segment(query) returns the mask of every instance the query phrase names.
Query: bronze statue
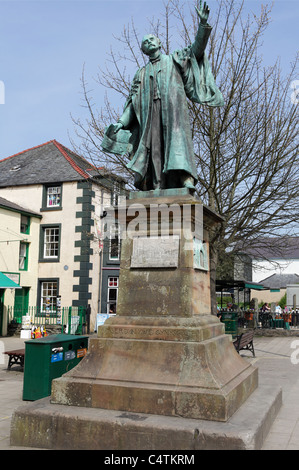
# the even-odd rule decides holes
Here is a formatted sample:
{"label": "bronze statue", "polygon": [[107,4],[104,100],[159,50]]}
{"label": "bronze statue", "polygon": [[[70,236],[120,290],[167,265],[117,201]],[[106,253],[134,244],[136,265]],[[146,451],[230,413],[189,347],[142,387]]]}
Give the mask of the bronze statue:
{"label": "bronze statue", "polygon": [[[148,64],[137,71],[133,80],[129,96],[124,107],[123,113],[117,124],[110,126],[106,131],[106,136],[124,144],[123,148],[129,151],[131,159],[127,167],[134,171],[136,188],[143,190],[161,189],[187,187],[194,191],[197,178],[193,145],[186,97],[197,103],[213,106],[223,106],[223,96],[215,84],[210,68],[209,62],[204,52],[212,28],[207,22],[209,14],[209,9],[205,2],[203,7],[200,1],[200,11],[196,8],[200,21],[198,31],[193,44],[168,56],[161,53],[161,44],[158,38],[150,34],[143,37],[141,49],[149,58]],[[105,138],[102,145],[104,150],[114,153],[122,153],[113,145],[107,145]]]}

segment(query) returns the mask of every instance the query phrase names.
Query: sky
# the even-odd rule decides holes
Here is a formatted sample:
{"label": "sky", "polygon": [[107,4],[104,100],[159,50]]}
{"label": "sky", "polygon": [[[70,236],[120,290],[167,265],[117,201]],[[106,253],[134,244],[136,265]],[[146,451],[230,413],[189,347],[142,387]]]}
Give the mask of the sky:
{"label": "sky", "polygon": [[[84,119],[86,112],[83,106],[81,82],[82,71],[84,66],[86,80],[96,89],[96,107],[100,109],[104,102],[105,90],[93,81],[101,66],[105,66],[111,46],[115,48],[119,47],[115,38],[132,17],[140,32],[140,40],[148,31],[148,18],[162,16],[164,1],[157,0],[0,0],[0,159],[54,139],[67,147],[71,147],[71,140],[77,140],[72,117]],[[280,57],[283,72],[288,72],[290,63],[298,50],[299,28],[299,0],[275,0],[271,16],[272,21],[265,34],[262,49],[266,65],[273,64]],[[262,2],[258,0],[245,0],[245,10],[259,13]],[[208,1],[211,12],[216,6],[216,0]],[[187,5],[194,3],[186,0]],[[121,109],[124,103],[119,103]]]}

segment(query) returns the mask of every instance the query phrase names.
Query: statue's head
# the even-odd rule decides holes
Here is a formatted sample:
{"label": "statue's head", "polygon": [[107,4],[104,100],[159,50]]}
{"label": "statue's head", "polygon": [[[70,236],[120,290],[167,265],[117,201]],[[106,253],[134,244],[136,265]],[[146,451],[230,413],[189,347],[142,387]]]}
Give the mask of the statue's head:
{"label": "statue's head", "polygon": [[152,34],[148,34],[150,35],[145,35],[142,40],[141,47],[141,49],[145,55],[151,55],[161,49],[161,42],[159,38]]}

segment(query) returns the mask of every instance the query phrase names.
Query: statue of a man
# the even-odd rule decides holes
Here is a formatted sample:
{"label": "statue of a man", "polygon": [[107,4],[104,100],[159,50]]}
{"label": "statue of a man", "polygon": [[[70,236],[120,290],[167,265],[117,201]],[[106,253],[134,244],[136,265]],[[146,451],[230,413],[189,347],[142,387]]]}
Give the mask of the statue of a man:
{"label": "statue of a man", "polygon": [[114,133],[119,133],[121,129],[130,131],[131,159],[127,166],[134,171],[136,188],[143,190],[161,189],[187,187],[194,191],[197,177],[189,115],[186,97],[195,102],[212,106],[223,106],[223,99],[221,93],[215,84],[208,61],[204,52],[212,28],[208,25],[209,7],[204,3],[200,2],[200,10],[196,9],[201,22],[193,44],[168,56],[161,53],[161,44],[159,39],[151,34],[144,36],[141,45],[142,50],[149,58],[148,64],[138,70],[134,77],[129,96],[127,100],[121,117],[114,127]]}

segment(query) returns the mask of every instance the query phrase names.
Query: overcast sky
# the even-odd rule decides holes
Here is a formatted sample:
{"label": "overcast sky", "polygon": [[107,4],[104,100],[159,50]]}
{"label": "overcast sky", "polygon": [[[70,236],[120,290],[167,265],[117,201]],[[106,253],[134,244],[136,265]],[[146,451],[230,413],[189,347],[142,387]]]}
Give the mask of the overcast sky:
{"label": "overcast sky", "polygon": [[[39,0],[0,0],[0,159],[53,139],[70,147],[69,133],[75,139],[74,127],[70,115],[77,117],[85,116],[82,104],[80,79],[84,63],[86,77],[90,83],[97,74],[99,65],[104,64],[111,45],[117,45],[112,35],[117,35],[133,16],[141,37],[148,32],[148,19],[163,13],[163,4],[162,0]],[[274,63],[277,57],[281,57],[284,72],[288,70],[288,65],[294,57],[298,48],[299,0],[276,0],[271,16],[272,22],[264,37],[263,52],[267,65]],[[246,11],[252,10],[259,15],[261,0],[245,0]],[[98,108],[102,105],[104,90],[97,89],[96,98]],[[208,1],[211,10],[216,9],[216,0]]]}

